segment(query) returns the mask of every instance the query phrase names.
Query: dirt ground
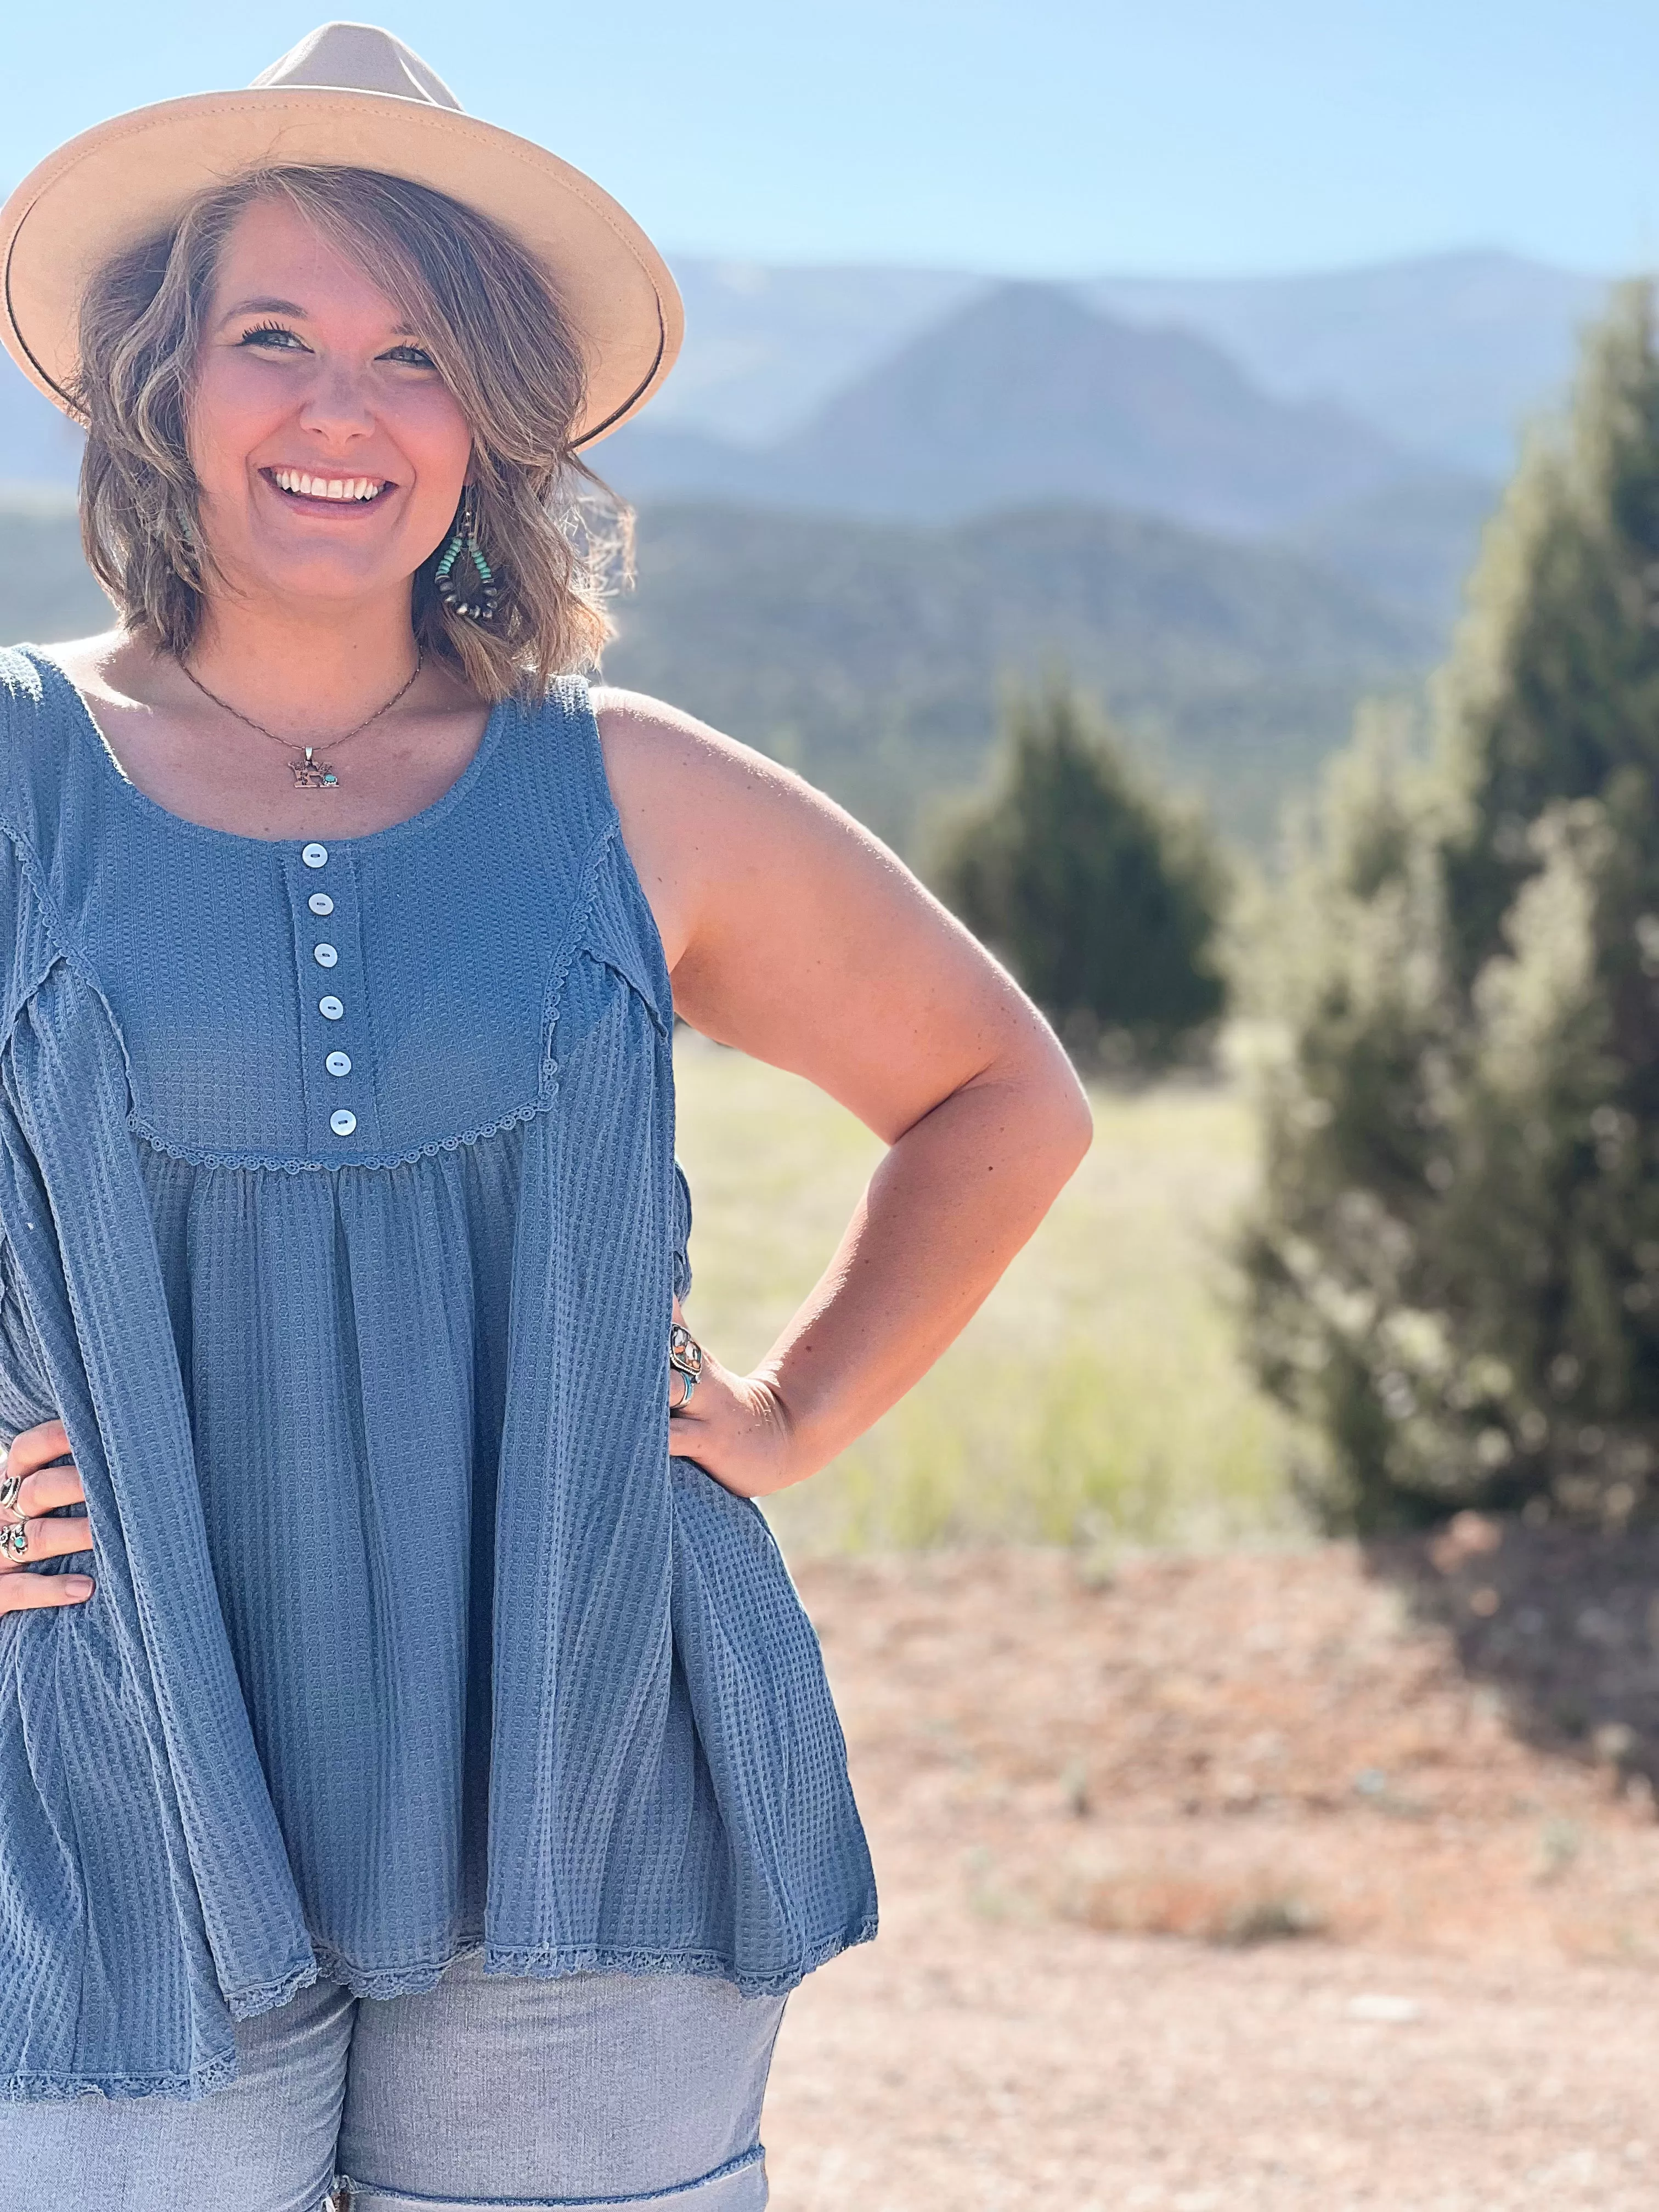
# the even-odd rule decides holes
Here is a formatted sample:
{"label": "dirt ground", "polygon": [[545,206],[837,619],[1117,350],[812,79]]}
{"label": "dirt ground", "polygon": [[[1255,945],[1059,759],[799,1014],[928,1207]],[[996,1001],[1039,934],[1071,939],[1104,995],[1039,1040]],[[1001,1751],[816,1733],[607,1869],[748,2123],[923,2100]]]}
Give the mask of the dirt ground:
{"label": "dirt ground", "polygon": [[1659,2208],[1659,1540],[1601,1540],[1467,1517],[1431,1543],[1121,1562],[1109,1573],[1061,1556],[1012,1552],[804,1565],[797,1577],[823,1640],[882,1887],[882,1937],[811,1978],[790,2003],[765,2125],[778,2212],[1097,2212],[1540,2207]]}

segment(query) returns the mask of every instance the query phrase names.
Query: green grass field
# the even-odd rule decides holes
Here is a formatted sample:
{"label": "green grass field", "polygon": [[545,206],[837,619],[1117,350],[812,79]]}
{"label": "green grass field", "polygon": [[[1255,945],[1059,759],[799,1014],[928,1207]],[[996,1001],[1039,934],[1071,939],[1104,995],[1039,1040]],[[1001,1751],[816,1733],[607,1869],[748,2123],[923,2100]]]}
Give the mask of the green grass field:
{"label": "green grass field", "polygon": [[[1235,1088],[1196,1085],[1097,1096],[1095,1147],[1042,1228],[955,1346],[903,1402],[829,1469],[769,1503],[772,1522],[790,1552],[922,1547],[961,1541],[1054,1542],[1107,1551],[1115,1545],[1202,1545],[1291,1534],[1298,1526],[1286,1484],[1292,1455],[1310,1447],[1255,1389],[1236,1353],[1225,1238],[1255,1172],[1249,1109]],[[744,1369],[758,1360],[829,1256],[881,1147],[848,1113],[805,1083],[682,1032],[678,1057],[680,1156],[691,1182],[696,1212],[688,1321],[726,1363]]]}

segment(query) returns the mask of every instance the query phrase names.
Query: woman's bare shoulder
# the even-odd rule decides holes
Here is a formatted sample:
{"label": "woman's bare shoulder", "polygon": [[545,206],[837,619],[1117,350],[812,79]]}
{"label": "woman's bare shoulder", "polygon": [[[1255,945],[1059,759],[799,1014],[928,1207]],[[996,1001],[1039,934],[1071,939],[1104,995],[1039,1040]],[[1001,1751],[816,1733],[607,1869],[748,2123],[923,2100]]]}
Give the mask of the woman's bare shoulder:
{"label": "woman's bare shoulder", "polygon": [[682,708],[649,695],[612,686],[594,686],[591,696],[612,783],[654,785],[665,776],[675,779],[677,799],[685,800],[701,788],[717,798],[749,781],[775,789],[793,786],[804,793],[811,787],[758,750],[732,738]]}
{"label": "woman's bare shoulder", "polygon": [[95,672],[100,665],[100,650],[118,641],[118,635],[38,646],[31,643],[22,649],[9,648],[0,659],[0,720],[3,721],[8,753],[15,757],[19,748],[33,752],[58,723],[42,696],[39,670],[31,664],[31,656],[41,657],[62,670],[82,692],[97,682]]}
{"label": "woman's bare shoulder", "polygon": [[672,968],[713,887],[732,883],[734,872],[751,874],[762,853],[787,876],[790,848],[843,836],[866,836],[836,804],[793,771],[673,705],[647,695],[611,687],[595,687],[592,696],[608,777],[625,842],[656,915]]}
{"label": "woman's bare shoulder", "polygon": [[875,851],[885,849],[834,800],[793,770],[673,705],[647,695],[612,687],[595,687],[592,695],[609,778],[626,834],[636,825],[643,835],[696,832],[703,839],[738,846],[763,826],[769,838],[783,840],[852,837]]}
{"label": "woman's bare shoulder", "polygon": [[152,657],[126,632],[118,628],[84,637],[51,643],[42,648],[85,698],[101,707],[131,705],[143,690],[139,666]]}

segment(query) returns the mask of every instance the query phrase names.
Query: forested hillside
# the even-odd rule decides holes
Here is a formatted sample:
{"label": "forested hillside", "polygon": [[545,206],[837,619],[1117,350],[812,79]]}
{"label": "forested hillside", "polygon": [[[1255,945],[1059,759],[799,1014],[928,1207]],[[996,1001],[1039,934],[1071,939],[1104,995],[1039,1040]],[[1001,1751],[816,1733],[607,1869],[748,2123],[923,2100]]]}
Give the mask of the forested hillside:
{"label": "forested hillside", "polygon": [[990,744],[999,677],[1063,665],[1103,696],[1174,783],[1203,792],[1231,836],[1265,841],[1287,791],[1310,783],[1318,760],[1344,737],[1362,693],[1413,683],[1437,650],[1434,625],[1390,610],[1332,574],[1291,554],[1208,538],[1173,526],[1097,510],[1038,507],[936,529],[690,505],[648,509],[641,516],[638,589],[617,605],[620,636],[605,658],[608,678],[665,696],[791,763],[903,845],[910,843],[928,797],[975,781]]}

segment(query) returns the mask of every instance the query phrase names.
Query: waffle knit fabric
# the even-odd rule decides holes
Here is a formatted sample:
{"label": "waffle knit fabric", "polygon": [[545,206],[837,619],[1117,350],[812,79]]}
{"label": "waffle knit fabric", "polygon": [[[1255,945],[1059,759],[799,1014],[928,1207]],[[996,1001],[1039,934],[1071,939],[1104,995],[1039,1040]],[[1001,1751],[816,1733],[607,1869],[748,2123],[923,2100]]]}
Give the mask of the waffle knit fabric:
{"label": "waffle knit fabric", "polygon": [[439,801],[403,824],[350,840],[259,841],[188,824],[136,791],[50,654],[24,647],[0,657],[0,1435],[60,1413],[87,1494],[90,1549],[23,1570],[94,1573],[89,1601],[0,1616],[0,2098],[205,2096],[236,2075],[232,2021],[275,2006],[321,1974],[372,1998],[430,1986],[450,1958],[480,1946],[489,1972],[695,1972],[774,1993],[876,1929],[873,1881],[817,1642],[760,1511],[669,1450],[664,1355],[672,1294],[685,1288],[689,1198],[673,1158],[672,1003],[659,938],[621,837],[586,685],[564,678],[543,702],[498,705],[470,768]]}

